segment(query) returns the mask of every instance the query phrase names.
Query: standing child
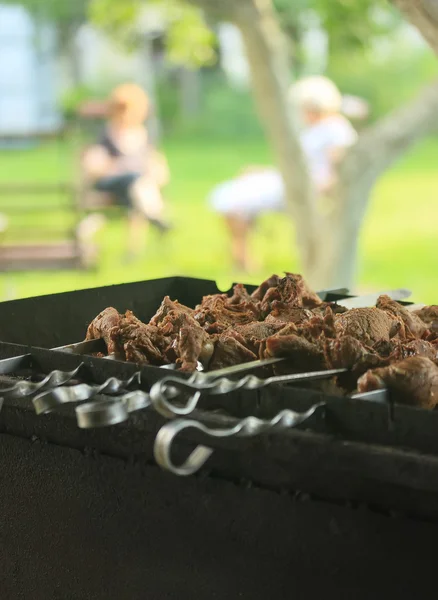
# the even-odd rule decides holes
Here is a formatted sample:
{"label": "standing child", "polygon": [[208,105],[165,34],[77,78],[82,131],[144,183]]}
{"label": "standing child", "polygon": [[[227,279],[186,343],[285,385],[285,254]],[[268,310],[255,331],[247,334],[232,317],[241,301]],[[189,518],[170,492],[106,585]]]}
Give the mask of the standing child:
{"label": "standing child", "polygon": [[[337,166],[342,159],[346,149],[355,143],[357,135],[351,123],[341,114],[342,96],[333,82],[326,77],[306,77],[290,87],[290,100],[299,110],[303,126],[300,139],[302,147],[316,191],[321,196],[328,196],[336,182]],[[250,259],[248,255],[248,237],[258,216],[269,211],[282,211],[285,207],[283,179],[275,168],[262,167],[257,169],[246,170],[236,178],[218,185],[211,193],[210,202],[213,209],[223,216],[230,236],[232,259],[236,268],[245,271],[250,270]]]}

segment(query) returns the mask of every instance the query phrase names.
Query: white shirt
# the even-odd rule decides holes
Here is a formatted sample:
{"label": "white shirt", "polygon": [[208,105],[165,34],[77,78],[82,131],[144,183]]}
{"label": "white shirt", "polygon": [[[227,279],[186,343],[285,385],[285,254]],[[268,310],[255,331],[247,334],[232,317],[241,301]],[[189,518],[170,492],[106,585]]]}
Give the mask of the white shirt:
{"label": "white shirt", "polygon": [[[262,212],[282,210],[284,206],[284,184],[280,173],[274,168],[268,168],[263,171],[245,174],[216,186],[210,196],[210,203],[215,210],[223,214],[238,214],[252,216]],[[315,185],[320,188],[332,180],[332,166],[330,162],[330,151],[339,148],[345,148],[355,143],[358,135],[349,121],[340,115],[334,115],[305,128],[301,134],[300,139],[303,150],[309,166],[310,174]]]}
{"label": "white shirt", "polygon": [[340,115],[335,115],[320,121],[313,125],[306,128],[301,135],[301,144],[309,166],[311,176],[316,186],[322,186],[330,181],[332,177],[332,166],[330,162],[330,150],[337,148],[345,148],[354,144],[357,139],[357,133],[347,119]]}

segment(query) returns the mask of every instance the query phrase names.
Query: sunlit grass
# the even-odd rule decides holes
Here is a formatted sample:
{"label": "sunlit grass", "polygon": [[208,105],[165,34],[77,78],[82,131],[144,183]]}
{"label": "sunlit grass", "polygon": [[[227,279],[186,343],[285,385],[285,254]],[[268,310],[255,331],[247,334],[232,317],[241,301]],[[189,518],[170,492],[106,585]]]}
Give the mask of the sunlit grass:
{"label": "sunlit grass", "polygon": [[[0,276],[0,297],[21,297],[178,274],[216,279],[223,285],[234,280],[256,281],[273,272],[299,269],[293,238],[293,227],[282,215],[269,215],[262,219],[252,241],[253,252],[260,264],[260,270],[251,277],[231,271],[226,238],[220,219],[208,210],[206,195],[216,183],[235,174],[241,167],[249,163],[268,163],[269,155],[266,146],[260,139],[227,141],[201,140],[180,138],[171,140],[165,145],[172,172],[172,181],[167,191],[169,215],[175,226],[175,231],[164,240],[159,239],[152,230],[145,242],[145,254],[140,260],[129,264],[124,261],[125,225],[122,219],[111,219],[100,236],[101,260],[96,272],[67,271],[54,273],[40,272],[5,274]],[[358,290],[394,287],[409,287],[414,290],[416,299],[427,302],[437,301],[438,293],[437,273],[438,263],[438,172],[437,167],[438,139],[431,139],[426,141],[383,177],[374,191],[360,240],[360,259],[358,267]],[[0,153],[0,181],[62,181],[72,176],[77,147],[53,143],[30,151]],[[39,215],[39,221],[58,223],[63,220],[66,227],[70,226],[70,217],[63,212],[47,216]],[[27,216],[14,222],[19,226],[32,227],[38,217]],[[0,211],[2,203],[12,201],[0,195]],[[33,203],[41,201],[37,196],[27,200]]]}

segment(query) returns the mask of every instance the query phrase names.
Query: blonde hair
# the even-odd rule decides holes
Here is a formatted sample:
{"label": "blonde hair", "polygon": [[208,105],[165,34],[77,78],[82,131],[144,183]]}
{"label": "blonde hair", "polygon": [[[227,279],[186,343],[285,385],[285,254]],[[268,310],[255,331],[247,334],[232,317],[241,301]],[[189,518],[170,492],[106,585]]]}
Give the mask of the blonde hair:
{"label": "blonde hair", "polygon": [[132,83],[125,83],[115,88],[111,94],[109,101],[109,108],[110,120],[117,123],[127,126],[135,126],[140,125],[144,122],[148,115],[150,106],[149,98],[145,91],[139,85]]}
{"label": "blonde hair", "polygon": [[323,76],[310,76],[299,80],[290,87],[289,94],[290,101],[302,109],[308,110],[323,114],[336,113],[340,112],[342,107],[342,96],[336,85],[329,79]]}

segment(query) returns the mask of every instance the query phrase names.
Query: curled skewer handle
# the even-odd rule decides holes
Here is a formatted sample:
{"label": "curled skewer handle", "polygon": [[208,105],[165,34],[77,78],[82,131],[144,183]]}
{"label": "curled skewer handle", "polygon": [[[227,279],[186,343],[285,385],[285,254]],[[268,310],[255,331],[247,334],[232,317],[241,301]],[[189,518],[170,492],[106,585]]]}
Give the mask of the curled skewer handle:
{"label": "curled skewer handle", "polygon": [[117,398],[106,398],[103,400],[97,400],[76,406],[76,414],[78,426],[83,429],[87,429],[108,426],[121,423],[125,421],[129,418],[130,413],[147,408],[151,405],[150,396],[141,390],[136,390],[125,394],[121,397]]}
{"label": "curled skewer handle", "polygon": [[310,418],[318,408],[323,407],[325,403],[320,403],[313,406],[306,412],[300,413],[287,409],[281,411],[272,420],[263,420],[253,416],[247,417],[236,422],[231,428],[211,428],[196,420],[190,419],[180,419],[168,422],[159,431],[154,442],[154,456],[156,461],[162,468],[180,476],[187,476],[196,473],[206,462],[213,453],[213,449],[203,445],[198,445],[195,449],[181,465],[175,465],[171,457],[173,444],[177,436],[182,432],[188,429],[195,429],[212,438],[251,437],[295,427]]}
{"label": "curled skewer handle", "polygon": [[[323,379],[345,372],[347,369],[333,369],[321,371],[275,376],[265,379],[261,379],[253,375],[247,375],[238,380],[232,380],[225,377],[212,379],[206,374],[195,374],[190,379],[186,380],[172,376],[165,377],[153,385],[150,392],[152,403],[155,410],[167,418],[173,418],[177,416],[186,416],[192,413],[199,401],[203,392],[212,395],[224,394],[240,390],[257,390],[276,383],[287,383]],[[184,405],[171,402],[185,392],[192,393]]]}
{"label": "curled skewer handle", "polygon": [[113,377],[108,378],[105,382],[99,385],[82,383],[71,386],[60,386],[54,389],[50,389],[39,394],[33,399],[34,408],[37,414],[43,414],[51,411],[65,404],[80,402],[93,399],[92,398],[101,394],[117,394],[124,391],[134,383],[139,384],[141,380],[141,372],[136,372],[128,380],[123,380]]}
{"label": "curled skewer handle", "polygon": [[21,398],[29,396],[45,390],[51,390],[60,386],[64,385],[73,379],[78,373],[83,366],[82,362],[77,368],[71,371],[54,370],[42,380],[38,382],[34,382],[22,380],[7,388],[0,389],[1,398]]}

